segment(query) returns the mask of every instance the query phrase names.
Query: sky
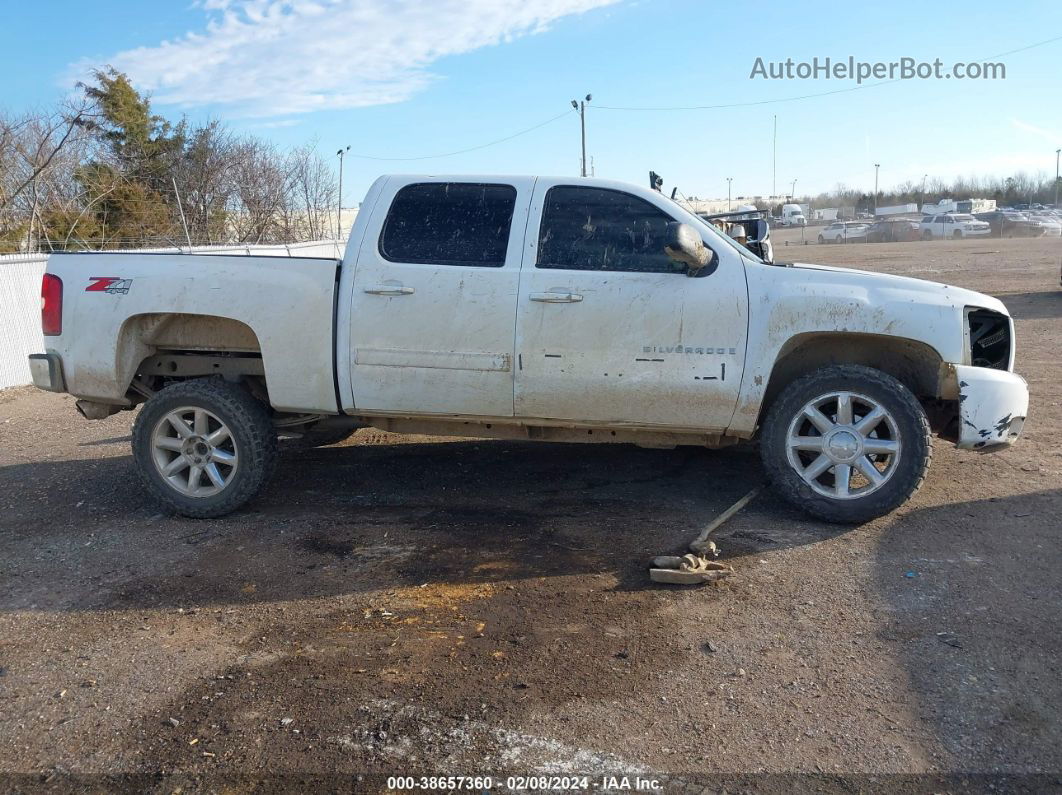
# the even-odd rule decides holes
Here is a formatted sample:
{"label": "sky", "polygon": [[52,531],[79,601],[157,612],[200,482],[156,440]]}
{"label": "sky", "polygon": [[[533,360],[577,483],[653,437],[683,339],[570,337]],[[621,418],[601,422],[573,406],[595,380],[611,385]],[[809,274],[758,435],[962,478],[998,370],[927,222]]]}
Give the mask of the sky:
{"label": "sky", "polygon": [[[0,110],[16,113],[50,105],[68,95],[91,68],[114,64],[151,96],[156,113],[199,122],[214,118],[287,147],[312,142],[337,166],[336,150],[350,146],[344,169],[344,206],[354,206],[374,179],[382,173],[578,175],[580,166],[580,122],[569,101],[591,93],[586,114],[587,150],[595,175],[645,184],[652,168],[688,196],[726,197],[729,176],[733,197],[790,193],[813,195],[841,184],[870,191],[877,162],[881,189],[909,181],[1025,173],[1053,176],[1062,136],[1062,3],[1052,0],[937,5],[915,2],[829,7],[771,0],[753,5],[691,0],[375,0],[76,0],[27,3],[6,1]],[[848,60],[942,62],[944,72],[957,62],[995,61],[1005,65],[1006,79],[865,80],[829,78],[769,80],[751,76],[756,62]]]}

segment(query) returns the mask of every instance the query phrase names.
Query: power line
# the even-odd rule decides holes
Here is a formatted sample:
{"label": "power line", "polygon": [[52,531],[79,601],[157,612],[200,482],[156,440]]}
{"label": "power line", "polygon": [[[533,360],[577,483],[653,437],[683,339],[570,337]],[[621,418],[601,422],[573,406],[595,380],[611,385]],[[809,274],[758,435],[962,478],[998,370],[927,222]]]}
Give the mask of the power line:
{"label": "power line", "polygon": [[[652,111],[657,112],[668,111],[725,109],[784,103],[845,93],[901,82],[904,78],[896,78],[890,80],[789,97],[752,101],[709,105],[662,107],[620,106],[594,105],[599,109],[622,111]],[[1014,54],[1056,42],[1062,41],[1062,36],[1058,36],[979,59],[985,61]]]}
{"label": "power line", "polygon": [[377,161],[414,161],[441,158],[462,154],[486,148],[509,141],[552,123],[576,111],[568,110],[560,114],[533,126],[499,139],[475,146],[459,150],[444,153],[411,157],[381,157],[359,154],[349,154],[348,156],[361,159]]}

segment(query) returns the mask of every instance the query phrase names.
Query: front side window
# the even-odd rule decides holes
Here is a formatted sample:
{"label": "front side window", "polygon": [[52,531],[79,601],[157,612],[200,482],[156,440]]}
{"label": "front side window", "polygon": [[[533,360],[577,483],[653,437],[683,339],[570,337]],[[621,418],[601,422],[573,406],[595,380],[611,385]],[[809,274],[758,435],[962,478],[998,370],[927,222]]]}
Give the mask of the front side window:
{"label": "front side window", "polygon": [[383,227],[379,244],[380,254],[392,262],[488,267],[500,267],[504,265],[516,198],[516,189],[511,185],[464,183],[419,183],[406,186],[399,190],[392,203]]}
{"label": "front side window", "polygon": [[547,191],[541,222],[536,267],[553,269],[665,273],[679,273],[683,267],[669,258],[663,249],[667,239],[667,224],[675,220],[650,203],[630,194],[610,189],[569,186],[556,186]]}

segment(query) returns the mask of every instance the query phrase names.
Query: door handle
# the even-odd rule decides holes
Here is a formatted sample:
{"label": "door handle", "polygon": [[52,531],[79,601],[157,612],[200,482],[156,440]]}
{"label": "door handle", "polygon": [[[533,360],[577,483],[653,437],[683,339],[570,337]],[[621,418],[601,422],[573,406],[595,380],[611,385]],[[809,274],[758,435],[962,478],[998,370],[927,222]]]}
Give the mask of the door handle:
{"label": "door handle", "polygon": [[568,292],[535,292],[529,294],[529,300],[533,301],[549,303],[575,303],[583,301],[583,296],[579,294]]}
{"label": "door handle", "polygon": [[403,286],[399,284],[381,284],[365,288],[364,292],[368,294],[389,296],[406,295],[412,294],[415,292],[414,288]]}

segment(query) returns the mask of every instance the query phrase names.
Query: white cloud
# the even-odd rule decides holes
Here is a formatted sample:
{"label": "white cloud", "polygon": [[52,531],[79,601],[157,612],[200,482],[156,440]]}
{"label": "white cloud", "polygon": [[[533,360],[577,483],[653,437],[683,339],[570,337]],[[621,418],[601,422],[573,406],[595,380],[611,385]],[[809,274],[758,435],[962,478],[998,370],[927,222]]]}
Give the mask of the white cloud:
{"label": "white cloud", "polygon": [[[436,78],[427,67],[440,59],[544,31],[555,20],[614,3],[619,0],[298,0],[203,0],[198,4],[207,17],[204,29],[187,33],[176,39],[117,53],[103,61],[128,74],[139,88],[150,90],[156,103],[188,107],[220,103],[236,115],[269,116],[400,102],[422,90]],[[98,63],[77,63],[78,76]]]}
{"label": "white cloud", "polygon": [[301,123],[299,119],[291,118],[283,119],[259,122],[254,125],[259,128],[267,129],[293,127]]}

